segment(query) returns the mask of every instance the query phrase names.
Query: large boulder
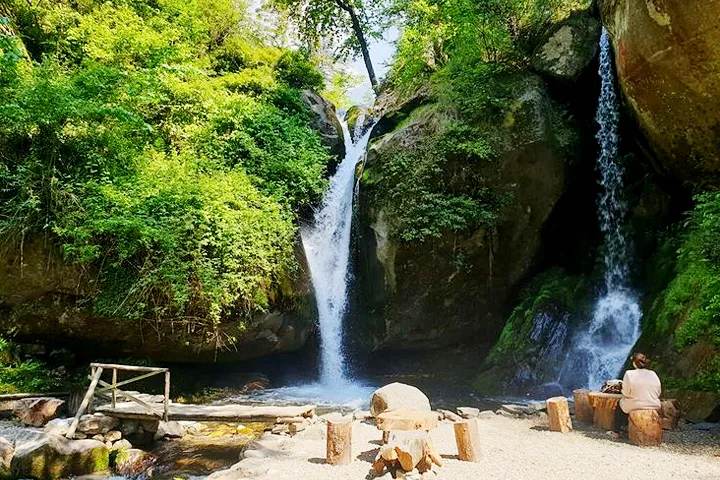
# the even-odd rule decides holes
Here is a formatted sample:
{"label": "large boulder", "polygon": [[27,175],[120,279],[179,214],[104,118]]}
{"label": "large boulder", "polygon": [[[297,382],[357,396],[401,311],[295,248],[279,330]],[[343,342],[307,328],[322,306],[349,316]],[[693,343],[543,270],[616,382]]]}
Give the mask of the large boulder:
{"label": "large boulder", "polygon": [[119,426],[119,419],[99,413],[89,414],[81,416],[77,427],[77,431],[89,436],[92,436],[100,434],[105,434]]}
{"label": "large boulder", "polygon": [[401,383],[396,382],[384,386],[376,390],[372,395],[371,402],[370,414],[375,417],[384,412],[389,411],[404,409],[423,411],[432,411],[428,397],[420,390],[416,387]]}
{"label": "large boulder", "polygon": [[598,52],[598,45],[601,29],[601,23],[587,11],[573,13],[568,19],[561,22],[554,27],[548,39],[538,47],[532,58],[532,67],[543,75],[555,79],[567,82],[574,82],[586,71]]}
{"label": "large boulder", "polygon": [[227,339],[234,339],[233,348],[218,349],[216,343],[199,341],[197,332],[172,327],[172,322],[152,324],[146,321],[99,316],[92,305],[97,293],[97,273],[91,268],[84,269],[64,262],[59,248],[45,237],[25,238],[22,250],[7,247],[0,261],[0,301],[4,314],[0,316],[0,334],[11,332],[15,340],[78,349],[90,356],[136,356],[160,361],[189,363],[194,362],[237,361],[276,353],[294,351],[302,347],[314,329],[316,314],[310,278],[303,250],[298,243],[296,254],[300,267],[288,278],[282,280],[282,291],[278,292],[269,310],[259,314],[250,321],[236,322],[230,319],[218,325],[218,334]]}
{"label": "large boulder", "polygon": [[0,479],[7,479],[12,478],[12,460],[14,456],[15,451],[15,447],[12,442],[0,436]]}
{"label": "large boulder", "polygon": [[[369,348],[395,350],[426,350],[471,341],[491,342],[499,334],[508,305],[520,282],[532,269],[540,251],[543,227],[565,189],[566,172],[575,155],[574,141],[577,137],[575,126],[566,120],[562,108],[551,99],[541,79],[534,75],[524,75],[518,79],[503,118],[479,129],[491,130],[486,137],[500,139],[493,160],[469,159],[448,154],[441,166],[432,168],[443,173],[427,187],[430,199],[440,189],[442,198],[465,198],[482,191],[499,200],[488,208],[496,208],[493,227],[484,225],[455,229],[450,213],[439,222],[449,226],[420,240],[397,234],[398,225],[407,224],[406,214],[392,206],[400,200],[387,194],[388,186],[384,180],[399,167],[394,159],[416,148],[424,149],[423,141],[454,125],[455,117],[443,111],[444,106],[431,103],[417,107],[389,132],[375,139],[369,150],[362,172],[358,216],[357,302],[359,319],[350,328],[367,328],[354,334],[353,338],[370,338]],[[429,205],[427,216],[445,214],[443,208]],[[416,182],[413,177],[402,195],[412,196]],[[416,176],[421,182],[425,171]]]}
{"label": "large boulder", "polygon": [[55,398],[43,397],[41,398],[29,398],[16,401],[14,405],[14,414],[20,422],[26,425],[38,427],[43,426],[51,420],[55,419],[62,411],[65,406],[65,402]]}
{"label": "large boulder", "polygon": [[104,443],[94,440],[71,440],[55,435],[45,435],[36,440],[25,442],[17,446],[12,463],[13,476],[17,478],[31,478],[39,480],[51,480],[107,472],[109,468],[109,451]]}
{"label": "large boulder", "polygon": [[113,471],[120,476],[130,478],[136,478],[144,474],[147,478],[149,472],[157,461],[156,457],[140,449],[129,448],[125,449],[118,449],[114,452],[113,459]]}
{"label": "large boulder", "polygon": [[641,129],[665,170],[673,176],[686,182],[720,184],[720,60],[720,1],[689,2],[684,0],[601,0],[600,5],[604,22],[610,32],[615,49],[617,72],[624,96]]}
{"label": "large boulder", "polygon": [[331,153],[339,160],[343,158],[345,154],[344,133],[340,122],[337,116],[334,106],[321,96],[309,90],[302,91],[302,99],[311,111],[313,113],[312,126],[320,135],[324,144],[329,148]]}

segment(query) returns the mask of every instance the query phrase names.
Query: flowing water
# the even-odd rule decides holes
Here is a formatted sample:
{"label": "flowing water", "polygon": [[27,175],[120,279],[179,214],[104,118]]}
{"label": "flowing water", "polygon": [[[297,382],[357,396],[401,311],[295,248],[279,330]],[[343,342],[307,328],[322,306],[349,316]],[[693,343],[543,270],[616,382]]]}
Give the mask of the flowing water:
{"label": "flowing water", "polygon": [[[291,398],[338,403],[367,402],[367,389],[349,379],[343,345],[343,321],[346,310],[350,277],[349,266],[353,197],[356,183],[355,167],[364,156],[372,128],[356,131],[354,143],[345,121],[341,120],[344,135],[346,154],[330,181],[330,186],[319,209],[315,213],[313,224],[301,228],[302,240],[310,271],[316,299],[320,337],[320,378],[318,383],[276,390],[277,395]],[[359,129],[364,122],[361,117],[357,123]]]}
{"label": "flowing water", "polygon": [[623,228],[627,207],[623,199],[624,182],[624,169],[618,158],[618,129],[619,113],[613,66],[613,57],[608,33],[603,29],[600,47],[600,65],[601,89],[596,119],[599,129],[596,137],[600,147],[597,163],[601,191],[598,201],[599,224],[604,237],[603,259],[604,267],[604,292],[596,302],[589,327],[577,337],[576,344],[565,363],[574,369],[580,367],[579,383],[592,388],[597,388],[607,379],[616,378],[640,334],[641,311],[636,297],[629,285],[629,263],[630,249]]}

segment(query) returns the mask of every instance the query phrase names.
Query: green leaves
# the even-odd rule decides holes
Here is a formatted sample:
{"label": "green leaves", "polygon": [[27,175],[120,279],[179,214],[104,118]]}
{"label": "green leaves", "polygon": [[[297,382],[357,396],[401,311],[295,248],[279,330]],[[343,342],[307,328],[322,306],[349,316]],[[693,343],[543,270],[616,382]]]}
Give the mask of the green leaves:
{"label": "green leaves", "polygon": [[325,187],[325,167],[330,158],[317,133],[308,128],[309,114],[296,88],[319,88],[322,78],[306,56],[259,44],[254,33],[243,28],[244,9],[236,0],[161,0],[155,3],[132,0],[61,2],[40,2],[29,11],[25,1],[12,5],[12,26],[20,30],[18,37],[0,37],[0,66],[22,63],[23,39],[37,52],[36,63],[25,70],[2,68],[0,78],[0,166],[0,232],[6,242],[44,233],[61,245],[68,261],[87,266],[98,275],[93,301],[96,314],[115,318],[193,324],[193,331],[212,339],[219,322],[243,322],[279,301],[282,288],[295,272],[296,213],[320,198]]}

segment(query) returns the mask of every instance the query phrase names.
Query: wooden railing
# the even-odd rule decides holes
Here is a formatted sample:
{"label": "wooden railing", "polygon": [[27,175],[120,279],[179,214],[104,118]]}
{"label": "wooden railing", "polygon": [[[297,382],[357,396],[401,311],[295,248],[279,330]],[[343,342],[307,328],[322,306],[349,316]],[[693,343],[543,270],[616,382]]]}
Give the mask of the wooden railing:
{"label": "wooden railing", "polygon": [[[75,434],[80,418],[91,405],[94,396],[103,396],[108,397],[107,393],[111,392],[109,396],[112,408],[116,407],[117,397],[123,397],[144,407],[150,415],[169,421],[170,369],[165,368],[136,366],[113,364],[91,363],[90,383],[87,391],[79,407],[67,433],[67,438],[72,438]],[[153,406],[133,395],[118,388],[160,374],[164,374],[163,412],[158,412]],[[118,371],[136,372],[141,374],[135,377],[118,382]],[[100,379],[105,371],[110,371],[112,379],[110,383]],[[97,389],[98,385],[103,388]]]}

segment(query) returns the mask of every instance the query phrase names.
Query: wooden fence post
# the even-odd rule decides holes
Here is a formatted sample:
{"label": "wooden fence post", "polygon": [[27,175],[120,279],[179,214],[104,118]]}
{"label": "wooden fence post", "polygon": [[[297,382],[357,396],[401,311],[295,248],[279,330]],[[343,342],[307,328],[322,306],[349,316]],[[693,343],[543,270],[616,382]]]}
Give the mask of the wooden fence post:
{"label": "wooden fence post", "polygon": [[164,421],[168,423],[169,417],[169,408],[170,386],[170,372],[169,370],[165,372],[164,402]]}
{"label": "wooden fence post", "polygon": [[95,389],[99,381],[103,371],[104,370],[98,366],[93,372],[90,385],[74,418],[66,435],[69,439],[73,437],[78,426],[80,418],[88,407],[93,397]]}

